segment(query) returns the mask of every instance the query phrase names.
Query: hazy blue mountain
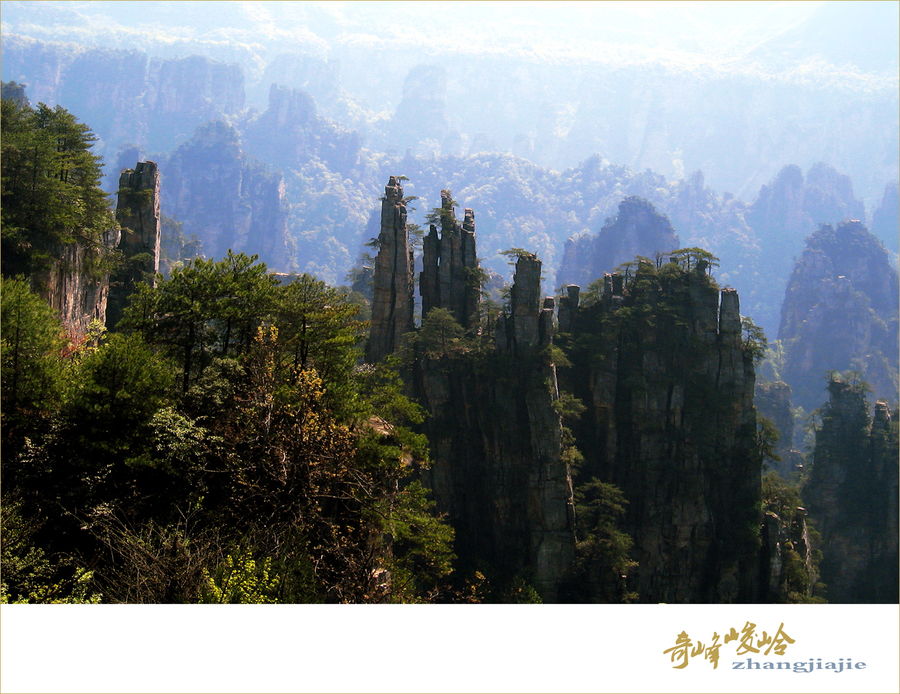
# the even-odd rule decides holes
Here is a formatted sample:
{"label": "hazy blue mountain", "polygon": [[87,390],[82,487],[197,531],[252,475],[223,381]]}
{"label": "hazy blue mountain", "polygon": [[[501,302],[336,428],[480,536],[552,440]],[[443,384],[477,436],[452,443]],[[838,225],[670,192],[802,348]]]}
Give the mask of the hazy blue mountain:
{"label": "hazy blue mountain", "polygon": [[[851,177],[867,209],[874,209],[887,182],[898,179],[897,6],[892,3],[867,2],[710,4],[643,7],[640,3],[580,3],[549,8],[542,5],[335,3],[92,3],[88,4],[4,2],[2,79],[36,83],[41,69],[51,76],[55,69],[15,60],[13,36],[76,43],[85,47],[141,48],[152,59],[201,55],[242,68],[247,105],[264,111],[272,82],[310,92],[324,114],[359,132],[365,143],[381,151],[466,154],[496,147],[557,170],[577,165],[594,152],[639,171],[648,168],[675,179],[702,168],[710,185],[750,202],[759,188],[789,162],[805,170],[820,160]],[[442,104],[432,121],[408,100],[429,98],[419,83],[413,97],[403,87],[422,68],[445,73],[447,82],[427,80]]]}

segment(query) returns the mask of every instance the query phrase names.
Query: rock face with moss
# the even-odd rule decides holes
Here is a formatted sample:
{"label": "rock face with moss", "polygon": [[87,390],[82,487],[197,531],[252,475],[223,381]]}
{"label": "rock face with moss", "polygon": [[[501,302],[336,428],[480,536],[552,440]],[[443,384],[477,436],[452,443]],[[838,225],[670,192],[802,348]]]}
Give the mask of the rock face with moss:
{"label": "rock face with moss", "polygon": [[[109,290],[109,272],[97,265],[99,248],[77,243],[59,245],[51,251],[55,254],[53,267],[35,272],[31,278],[32,285],[56,312],[70,337],[78,340],[86,335],[92,322],[97,321],[103,324],[106,320]],[[113,250],[117,247],[119,235],[116,230],[111,230],[101,239],[104,250]]]}
{"label": "rock face with moss", "polygon": [[[708,273],[709,253],[685,248],[666,262],[639,262],[628,275],[608,274],[584,296],[575,285],[560,299],[560,345],[568,349],[572,363],[562,367],[564,389],[588,406],[569,435],[563,427],[556,362],[566,363],[553,341],[556,301],[541,294],[541,262],[528,252],[518,251],[509,305],[497,317],[491,341],[462,322],[470,312],[461,298],[470,284],[464,270],[475,267],[473,232],[471,257],[467,254],[469,213],[462,228],[454,222],[450,194],[445,192],[439,213],[443,234],[434,225],[425,241],[421,289],[425,316],[406,353],[411,391],[429,413],[424,426],[431,447],[432,467],[423,473],[439,507],[453,522],[461,569],[482,571],[500,582],[526,578],[547,602],[572,598],[577,546],[569,447],[572,438],[585,457],[579,480],[597,479],[620,488],[628,504],[622,530],[632,537],[637,568],[628,574],[624,588],[646,602],[749,602],[769,595],[771,573],[780,578],[784,561],[774,554],[764,564],[759,545],[762,455],[758,443],[754,398],[756,346],[743,333],[738,294],[732,289],[719,289]],[[382,240],[377,264],[392,268],[393,248]],[[577,599],[589,599],[601,593],[586,586]],[[406,265],[391,271],[405,276]]]}
{"label": "rock face with moss", "polygon": [[813,464],[804,494],[812,521],[821,535],[823,556],[821,571],[828,601],[835,603],[896,603],[898,599],[898,434],[897,411],[891,413],[886,403],[877,402],[871,417],[864,384],[833,377],[828,383],[829,401],[822,410],[822,422],[817,429]]}
{"label": "rock face with moss", "polygon": [[121,228],[121,237],[118,246],[123,255],[123,266],[111,277],[107,315],[107,326],[111,328],[117,324],[127,303],[127,299],[135,290],[138,283],[145,282],[152,286],[156,286],[156,275],[159,269],[161,227],[160,222],[160,178],[156,162],[138,162],[134,168],[123,170],[120,175],[116,216]]}
{"label": "rock face with moss", "polygon": [[381,226],[378,239],[379,251],[375,260],[371,326],[367,356],[368,362],[379,362],[399,348],[401,336],[413,329],[414,293],[413,253],[409,243],[406,204],[403,199],[403,188],[397,177],[391,176],[385,190],[385,195],[382,201]]}
{"label": "rock face with moss", "polygon": [[775,445],[774,452],[781,460],[771,460],[768,465],[786,479],[795,471],[797,465],[802,463],[802,456],[800,452],[794,449],[793,433],[794,425],[794,416],[791,409],[791,387],[782,381],[756,383],[755,405],[760,415],[767,418],[772,423],[779,433],[779,437]]}
{"label": "rock face with moss", "polygon": [[[523,255],[517,261],[510,311],[498,316],[496,351],[476,353],[477,344],[435,358],[421,357],[416,361],[415,380],[416,393],[431,413],[426,423],[434,461],[428,476],[440,509],[450,515],[457,533],[457,551],[465,564],[508,581],[517,576],[531,581],[546,602],[557,601],[559,587],[574,557],[575,537],[571,482],[562,454],[560,418],[553,405],[558,397],[555,368],[546,349],[550,342],[554,299],[540,298],[541,263],[535,256]],[[435,330],[434,322],[426,318],[421,334]],[[431,315],[437,320],[442,314],[438,311]]]}
{"label": "rock face with moss", "polygon": [[626,586],[643,602],[740,602],[754,600],[759,594],[758,543],[761,458],[756,449],[756,418],[753,402],[755,374],[751,352],[742,340],[738,295],[733,289],[720,290],[700,266],[688,271],[674,263],[641,263],[628,283],[620,276],[607,274],[601,290],[576,309],[566,325],[565,345],[571,352],[572,367],[561,370],[561,385],[588,406],[572,429],[585,460],[579,479],[596,479],[619,486],[628,502],[623,529],[634,539],[633,557],[638,563]]}

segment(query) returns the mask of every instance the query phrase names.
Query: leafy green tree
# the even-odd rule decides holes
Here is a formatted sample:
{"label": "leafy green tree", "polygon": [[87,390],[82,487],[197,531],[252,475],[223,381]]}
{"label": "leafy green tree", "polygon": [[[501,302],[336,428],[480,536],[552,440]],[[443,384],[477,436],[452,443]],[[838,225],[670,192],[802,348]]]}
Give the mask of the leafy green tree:
{"label": "leafy green tree", "polygon": [[697,247],[691,247],[674,250],[669,254],[670,262],[680,264],[685,271],[689,271],[693,270],[710,274],[713,268],[719,266],[719,258],[707,250]]}
{"label": "leafy green tree", "polygon": [[229,252],[228,256],[220,262],[196,257],[183,268],[174,268],[170,279],[159,282],[156,289],[140,285],[118,327],[122,330],[140,331],[148,343],[162,345],[181,365],[182,392],[187,392],[192,380],[201,374],[215,355],[224,356],[247,351],[257,328],[274,308],[274,295],[277,279],[268,273],[264,263],[256,263],[257,257]]}
{"label": "leafy green tree", "polygon": [[514,267],[517,262],[520,257],[534,258],[538,257],[535,254],[518,247],[513,247],[500,252],[501,255],[507,258],[507,263]]}
{"label": "leafy green tree", "polygon": [[101,189],[102,159],[91,151],[97,136],[59,105],[54,110],[41,103],[35,110],[8,100],[2,100],[2,154],[0,161],[2,173],[2,229],[2,269],[5,276],[20,272],[31,274],[49,267],[56,259],[59,245],[77,242],[90,251],[86,257],[101,260],[109,258],[102,238],[116,223],[106,196]]}
{"label": "leafy green tree", "polygon": [[745,352],[749,353],[752,357],[755,364],[759,364],[766,356],[768,343],[766,336],[762,328],[756,325],[750,316],[741,316],[742,340]]}
{"label": "leafy green tree", "polygon": [[25,419],[47,411],[58,405],[62,394],[64,370],[60,355],[65,343],[62,325],[48,304],[30,290],[28,283],[22,278],[0,280],[0,357],[2,365],[2,399],[4,418]]}
{"label": "leafy green tree", "polygon": [[[330,407],[326,384],[311,367],[288,372],[280,368],[280,333],[274,326],[260,330],[252,350],[243,359],[246,378],[239,386],[234,407],[215,422],[212,432],[218,439],[206,461],[207,468],[218,472],[209,476],[205,504],[215,508],[219,524],[243,535],[255,528],[255,541],[260,547],[293,546],[295,567],[311,566],[315,587],[309,591],[329,602],[364,602],[384,600],[391,594],[391,582],[383,578],[383,557],[388,553],[404,577],[404,599],[412,599],[408,591],[428,590],[434,576],[440,577],[446,562],[442,557],[441,527],[426,519],[432,509],[415,485],[400,484],[414,471],[405,461],[416,458],[424,462],[424,439],[389,421],[399,405],[373,400],[370,410],[359,409],[355,419],[338,420],[339,409]],[[376,539],[387,533],[396,533],[399,542],[393,551]],[[260,556],[277,558],[278,552],[262,549]],[[361,382],[361,399],[369,397],[365,383]],[[403,401],[399,393],[390,398]]]}
{"label": "leafy green tree", "polygon": [[0,528],[2,535],[0,546],[0,575],[2,579],[0,586],[0,603],[36,603],[93,604],[100,601],[101,595],[93,591],[92,572],[80,566],[70,557],[49,554],[35,543],[42,524],[31,519],[25,515],[20,501],[5,495],[0,506]]}
{"label": "leafy green tree", "polygon": [[34,436],[12,460],[4,458],[4,471],[13,473],[12,480],[29,490],[28,498],[52,507],[60,541],[70,541],[84,522],[71,513],[85,514],[102,505],[127,505],[133,516],[144,516],[172,508],[170,504],[180,497],[180,486],[165,467],[154,463],[164,452],[156,450],[158,426],[154,422],[155,413],[171,402],[175,374],[171,364],[151,350],[138,336],[113,334],[104,344],[81,355],[69,366],[67,400],[55,413],[50,427],[39,436]]}
{"label": "leafy green tree", "polygon": [[271,573],[272,559],[267,557],[259,563],[253,559],[251,554],[245,551],[236,555],[229,554],[211,575],[207,569],[203,568],[204,583],[201,589],[199,602],[209,604],[264,604],[277,602],[277,596],[279,577]]}
{"label": "leafy green tree", "polygon": [[277,288],[275,297],[274,320],[278,329],[279,369],[294,374],[313,368],[326,385],[326,397],[332,406],[351,411],[359,398],[354,375],[356,364],[362,355],[361,347],[367,327],[366,323],[358,319],[359,307],[349,296],[304,273],[293,282]]}
{"label": "leafy green tree", "polygon": [[375,504],[373,510],[374,516],[386,533],[389,545],[388,558],[385,567],[390,575],[389,599],[399,602],[432,601],[446,590],[446,580],[452,572],[455,556],[451,550],[454,537],[453,529],[434,511],[435,502],[428,498],[428,490],[417,481],[412,481],[395,493],[389,494]]}
{"label": "leafy green tree", "polygon": [[449,207],[440,206],[433,208],[425,217],[426,222],[443,229],[448,229],[452,226],[455,219],[453,210],[458,206],[457,201],[453,200],[449,190],[445,190],[441,193],[447,193],[450,198],[450,202]]}
{"label": "leafy green tree", "polygon": [[576,601],[603,602],[630,602],[637,599],[637,595],[627,590],[627,575],[638,565],[629,557],[633,542],[630,536],[620,530],[618,524],[628,502],[617,487],[594,478],[575,490],[577,532],[576,557],[572,567],[572,581],[568,587]]}
{"label": "leafy green tree", "polygon": [[242,253],[236,254],[229,250],[227,256],[214,267],[220,283],[219,294],[214,307],[214,319],[218,325],[220,354],[225,357],[231,352],[244,352],[249,348],[255,336],[257,326],[267,317],[274,307],[277,279],[268,272],[265,263],[256,263],[258,255],[248,256]]}
{"label": "leafy green tree", "polygon": [[[775,471],[765,474],[762,478],[762,502],[764,511],[775,515],[787,538],[781,545],[782,554],[781,585],[777,598],[779,602],[796,603],[818,603],[825,602],[821,595],[824,587],[816,581],[819,575],[818,566],[823,554],[819,549],[807,548],[808,559],[804,559],[798,550],[807,540],[817,544],[820,536],[811,527],[798,525],[805,516],[804,502],[801,498],[798,485],[783,478]],[[798,531],[802,527],[808,528],[805,538]]]}
{"label": "leafy green tree", "polygon": [[775,453],[777,443],[780,438],[780,433],[778,429],[771,419],[757,413],[757,451],[764,464],[768,461],[780,461],[781,457]]}
{"label": "leafy green tree", "polygon": [[468,353],[471,349],[463,328],[456,320],[449,310],[441,308],[434,308],[423,319],[420,330],[409,338],[419,352],[427,358],[436,360],[458,356]]}

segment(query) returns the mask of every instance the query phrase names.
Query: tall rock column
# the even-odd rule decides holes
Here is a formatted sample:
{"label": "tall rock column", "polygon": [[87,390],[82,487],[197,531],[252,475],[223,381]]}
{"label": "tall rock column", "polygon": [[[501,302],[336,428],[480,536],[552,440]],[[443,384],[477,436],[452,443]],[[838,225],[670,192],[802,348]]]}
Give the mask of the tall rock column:
{"label": "tall rock column", "polygon": [[497,352],[464,358],[452,354],[435,360],[422,355],[416,365],[416,395],[431,413],[425,425],[432,448],[432,468],[425,474],[440,510],[449,515],[456,531],[456,550],[463,566],[484,566],[493,582],[500,585],[518,575],[531,581],[545,602],[554,602],[575,554],[574,515],[569,471],[562,455],[562,426],[553,402],[558,398],[555,369],[542,348],[549,344],[553,310],[552,301],[540,297],[540,261],[532,255],[523,256],[517,265],[511,314],[501,313],[497,320]]}
{"label": "tall rock column", "polygon": [[396,350],[403,335],[413,329],[414,287],[413,254],[408,238],[406,205],[403,199],[403,189],[398,177],[391,176],[386,187],[382,205],[379,247],[374,270],[374,290],[370,336],[367,348],[367,360],[371,363],[380,361]]}
{"label": "tall rock column", "polygon": [[892,414],[885,402],[875,403],[874,417],[870,416],[865,384],[833,376],[828,383],[829,400],[821,410],[821,425],[817,427],[813,461],[804,495],[814,527],[820,532],[823,557],[820,565],[822,581],[826,586],[826,598],[833,603],[896,603],[898,599],[898,445],[897,410]]}
{"label": "tall rock column", "polygon": [[124,257],[124,265],[111,277],[107,313],[107,327],[114,327],[121,318],[129,296],[135,291],[138,283],[143,282],[155,286],[159,265],[161,228],[160,221],[160,178],[156,162],[137,162],[135,169],[126,169],[120,174],[116,217],[122,229],[119,247]]}
{"label": "tall rock column", "polygon": [[480,300],[480,285],[478,281],[475,236],[475,218],[473,209],[465,208],[463,225],[456,220],[450,191],[442,190],[441,225],[440,237],[436,225],[431,225],[429,233],[423,240],[423,270],[420,277],[420,290],[422,297],[422,314],[424,318],[434,308],[446,308],[467,331],[474,326],[474,319]]}
{"label": "tall rock column", "polygon": [[753,400],[755,377],[752,356],[742,343],[739,298],[733,289],[720,290],[700,271],[641,263],[629,281],[611,274],[596,302],[577,307],[574,316],[567,316],[570,366],[560,370],[562,386],[588,407],[572,428],[584,459],[578,483],[595,478],[618,486],[627,501],[621,529],[635,540],[630,556],[638,563],[627,577],[627,590],[636,592],[641,602],[750,602],[758,595],[758,548],[755,533],[759,520],[761,459],[755,454],[756,418]]}

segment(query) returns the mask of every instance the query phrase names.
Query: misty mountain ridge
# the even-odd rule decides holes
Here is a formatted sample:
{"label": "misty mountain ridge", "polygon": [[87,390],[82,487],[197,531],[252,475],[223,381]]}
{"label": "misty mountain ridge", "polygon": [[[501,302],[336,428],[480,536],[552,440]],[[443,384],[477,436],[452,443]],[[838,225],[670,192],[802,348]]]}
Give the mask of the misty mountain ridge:
{"label": "misty mountain ridge", "polygon": [[[154,59],[198,54],[242,66],[247,107],[265,110],[272,82],[308,91],[326,116],[360,132],[368,148],[403,153],[409,148],[421,155],[474,153],[487,147],[513,153],[556,170],[576,166],[593,152],[639,171],[648,168],[676,179],[702,168],[710,184],[747,200],[787,162],[807,168],[821,159],[852,177],[867,207],[874,207],[888,181],[900,178],[890,153],[897,150],[896,38],[887,27],[896,8],[884,3],[813,3],[694,8],[599,3],[563,5],[550,11],[538,5],[522,5],[513,12],[483,2],[475,7],[368,3],[349,9],[327,3],[221,3],[211,18],[207,8],[183,5],[99,3],[75,7],[65,3],[17,4],[4,3],[4,80],[38,82],[17,70],[9,52],[19,37],[70,42],[86,47],[139,47]],[[383,128],[404,101],[404,80],[419,64],[446,71],[446,93],[436,84],[436,107],[447,122],[447,133],[440,137]],[[848,25],[869,39],[859,42],[845,38]]]}

